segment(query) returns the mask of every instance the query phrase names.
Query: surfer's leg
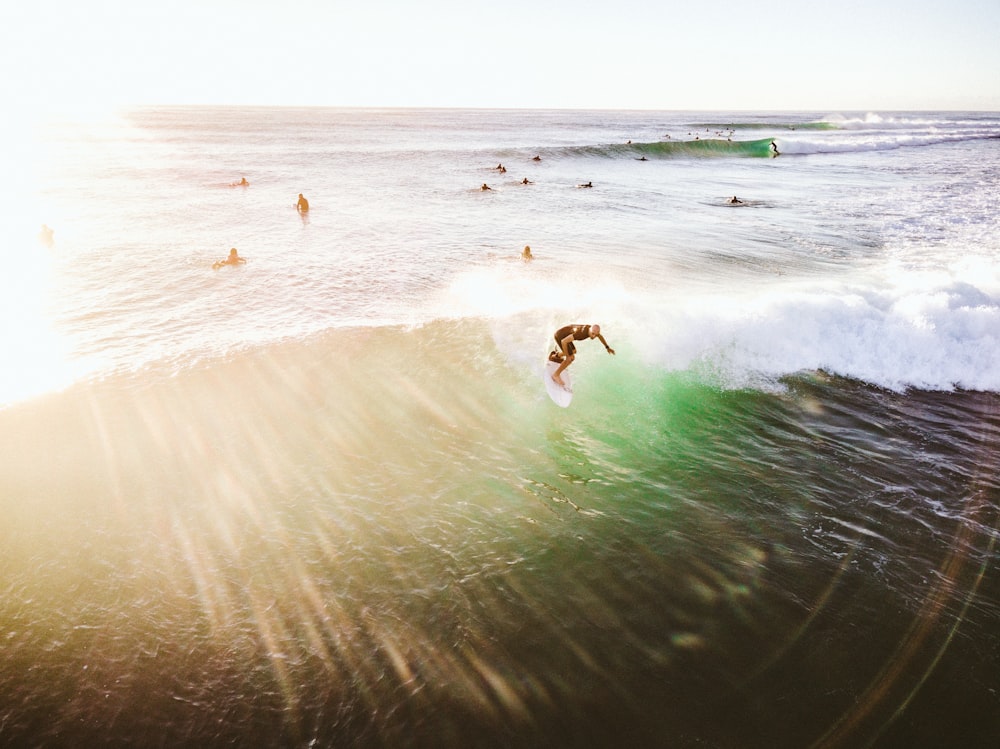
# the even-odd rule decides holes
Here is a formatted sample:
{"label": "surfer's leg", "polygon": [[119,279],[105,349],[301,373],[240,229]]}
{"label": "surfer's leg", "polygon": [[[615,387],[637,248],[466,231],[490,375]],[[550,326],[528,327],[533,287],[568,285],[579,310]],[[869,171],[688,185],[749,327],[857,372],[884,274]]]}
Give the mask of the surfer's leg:
{"label": "surfer's leg", "polygon": [[575,357],[573,354],[567,356],[557,369],[552,375],[552,380],[562,387],[565,387],[565,384],[561,378],[561,373],[571,364]]}

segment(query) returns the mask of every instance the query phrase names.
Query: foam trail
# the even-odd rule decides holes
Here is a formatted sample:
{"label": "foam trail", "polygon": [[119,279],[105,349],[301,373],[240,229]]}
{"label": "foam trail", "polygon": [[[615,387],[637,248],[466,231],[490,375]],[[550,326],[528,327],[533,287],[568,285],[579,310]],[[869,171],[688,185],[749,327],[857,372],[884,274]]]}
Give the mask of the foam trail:
{"label": "foam trail", "polygon": [[691,297],[681,308],[661,312],[658,317],[667,334],[647,339],[657,341],[650,353],[660,365],[679,369],[706,368],[727,387],[745,387],[801,371],[824,370],[899,391],[912,388],[947,391],[956,388],[997,391],[1000,387],[1000,336],[1000,292],[982,283],[978,285],[951,277],[915,274],[865,282],[858,280],[838,286],[793,284],[745,297]]}
{"label": "foam trail", "polygon": [[[782,134],[779,146],[785,154],[838,153],[882,151],[911,147],[919,147],[974,140],[995,139],[1000,137],[1000,121],[993,118],[948,121],[916,117],[886,116],[870,113],[863,117],[846,117],[842,115],[831,115],[822,121],[838,132],[826,131],[821,138],[808,132],[815,129],[802,126],[791,128],[793,132]],[[801,129],[806,133],[794,132]]]}
{"label": "foam trail", "polygon": [[900,391],[912,388],[949,391],[957,387],[974,390],[1000,391],[1000,335],[1000,280],[994,267],[969,261],[941,271],[908,271],[894,267],[840,281],[781,281],[747,290],[739,287],[708,293],[639,285],[584,272],[569,280],[500,265],[474,269],[456,277],[437,310],[440,317],[493,319],[496,343],[511,363],[540,369],[540,350],[548,345],[552,330],[568,322],[600,322],[620,353],[668,371],[695,371],[726,388],[771,387],[781,378],[798,372],[822,370]]}

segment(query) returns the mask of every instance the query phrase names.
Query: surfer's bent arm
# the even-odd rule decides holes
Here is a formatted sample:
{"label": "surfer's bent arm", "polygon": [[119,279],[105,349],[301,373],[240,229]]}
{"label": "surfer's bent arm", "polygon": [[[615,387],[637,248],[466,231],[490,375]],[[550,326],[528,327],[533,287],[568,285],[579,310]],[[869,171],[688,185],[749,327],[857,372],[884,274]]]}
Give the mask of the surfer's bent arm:
{"label": "surfer's bent arm", "polygon": [[605,347],[608,353],[614,355],[615,351],[610,347],[604,338],[602,334],[598,333],[597,337]]}

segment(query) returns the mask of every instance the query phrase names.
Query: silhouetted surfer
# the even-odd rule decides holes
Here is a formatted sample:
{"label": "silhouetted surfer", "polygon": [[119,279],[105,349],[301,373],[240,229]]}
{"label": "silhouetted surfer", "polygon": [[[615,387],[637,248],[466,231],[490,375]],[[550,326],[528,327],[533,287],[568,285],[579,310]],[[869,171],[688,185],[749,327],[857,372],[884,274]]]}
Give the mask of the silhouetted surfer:
{"label": "silhouetted surfer", "polygon": [[771,154],[772,152],[772,157],[776,157],[780,155],[778,149],[774,140],[772,140],[770,144]]}
{"label": "silhouetted surfer", "polygon": [[594,324],[590,325],[574,324],[565,326],[556,331],[554,335],[557,346],[556,350],[552,351],[549,356],[549,361],[560,362],[560,365],[552,375],[552,380],[562,387],[566,387],[560,375],[575,359],[576,348],[574,342],[590,339],[598,338],[605,347],[608,353],[614,355],[615,351],[607,343],[601,333],[600,325]]}
{"label": "silhouetted surfer", "polygon": [[742,200],[738,199],[738,197],[734,195],[731,199],[727,200],[729,204],[742,204],[743,202]]}
{"label": "silhouetted surfer", "polygon": [[480,189],[482,191],[488,191],[493,190],[485,183],[484,182]]}
{"label": "silhouetted surfer", "polygon": [[583,188],[591,188],[593,187],[592,182],[590,182],[583,184],[579,184],[578,187]]}

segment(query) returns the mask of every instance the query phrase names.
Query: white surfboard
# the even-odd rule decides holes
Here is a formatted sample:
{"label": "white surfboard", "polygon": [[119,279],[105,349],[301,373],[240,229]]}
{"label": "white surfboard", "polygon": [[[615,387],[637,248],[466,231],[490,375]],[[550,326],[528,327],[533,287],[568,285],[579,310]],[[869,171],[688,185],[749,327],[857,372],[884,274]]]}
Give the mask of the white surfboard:
{"label": "white surfboard", "polygon": [[565,387],[559,386],[552,378],[552,374],[558,369],[559,364],[555,362],[547,361],[543,378],[547,393],[553,401],[559,406],[565,408],[569,406],[573,396],[572,389],[572,382],[567,369],[559,375],[565,384]]}

